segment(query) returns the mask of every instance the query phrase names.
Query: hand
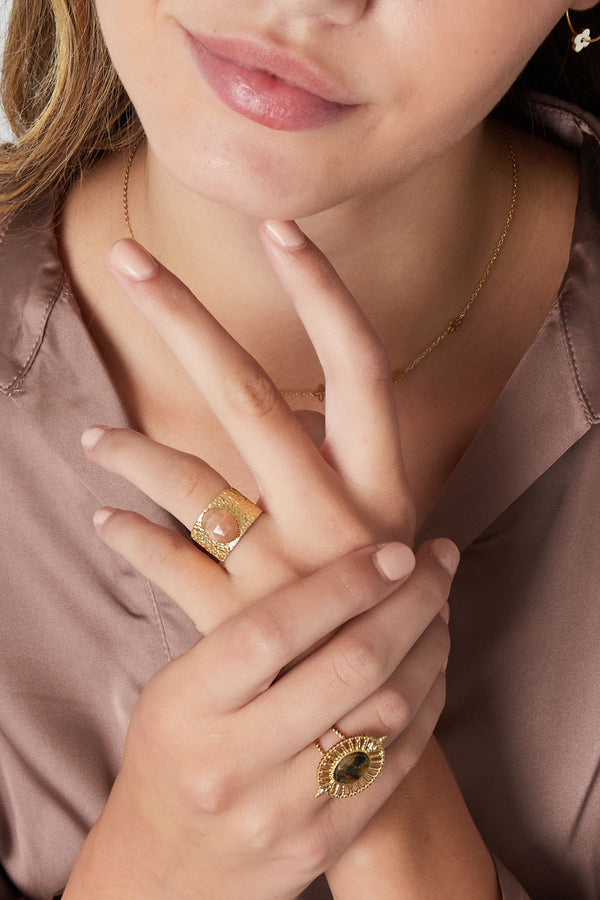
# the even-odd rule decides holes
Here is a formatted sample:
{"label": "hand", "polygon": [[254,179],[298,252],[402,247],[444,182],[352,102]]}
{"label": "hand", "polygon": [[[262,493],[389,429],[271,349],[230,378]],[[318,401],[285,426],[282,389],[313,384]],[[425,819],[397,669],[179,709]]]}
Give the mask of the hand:
{"label": "hand", "polygon": [[[64,894],[65,900],[120,900],[124,896],[142,896],[147,900],[223,900],[291,900],[349,846],[420,757],[444,703],[444,679],[439,671],[449,647],[447,627],[439,615],[450,584],[450,576],[434,557],[431,544],[419,549],[413,577],[398,587],[413,565],[403,544],[387,544],[380,550],[366,547],[278,591],[228,620],[149,680],[134,711],[127,736],[123,764],[105,810]],[[315,799],[315,771],[320,757],[313,742],[334,720],[348,733],[388,734],[385,768],[367,791],[351,800]],[[328,634],[334,635],[280,678],[277,674]],[[392,582],[379,571],[381,565],[396,576]],[[95,864],[85,869],[90,855]]]}
{"label": "hand", "polygon": [[[447,630],[440,618],[450,579],[426,546],[419,551],[417,571],[405,588],[388,596],[381,590],[381,573],[369,581],[355,564],[364,550],[339,561],[340,556],[364,545],[411,533],[413,514],[405,486],[389,367],[372,331],[323,257],[309,244],[287,251],[265,241],[270,257],[313,339],[327,378],[327,438],[319,452],[263,372],[171,274],[156,266],[144,280],[118,277],[128,293],[189,370],[238,446],[261,488],[259,504],[265,511],[221,568],[184,539],[127,512],[113,511],[100,526],[101,536],[174,597],[209,637],[155,676],[144,691],[132,718],[117,795],[135,799],[140,833],[160,835],[159,846],[178,847],[180,877],[192,884],[214,882],[214,896],[292,897],[341,853],[414,764],[431,734],[444,700],[443,678],[437,676],[448,648]],[[202,461],[166,448],[130,431],[96,431],[90,457],[127,477],[191,527],[200,509],[225,486],[222,478]],[[347,732],[389,734],[391,743],[384,773],[366,794],[341,811],[336,801],[314,800],[310,787],[319,754],[311,743],[334,721]],[[442,540],[435,548],[457,561],[455,548]],[[336,334],[345,354],[335,354]]]}
{"label": "hand", "polygon": [[[327,385],[326,436],[321,448],[317,448],[266,374],[174,276],[159,265],[141,280],[122,274],[131,264],[122,255],[144,252],[131,241],[118,242],[110,255],[111,270],[130,298],[182,362],[231,437],[260,487],[258,503],[265,511],[229,557],[224,568],[213,564],[185,539],[152,529],[138,519],[127,517],[128,546],[134,563],[146,571],[145,549],[151,546],[154,559],[164,554],[177,555],[183,584],[162,585],[159,572],[149,574],[171,594],[172,590],[203,633],[238,608],[358,547],[390,539],[413,543],[414,509],[405,478],[389,360],[371,327],[324,256],[307,240],[299,249],[285,250],[262,231],[264,247],[312,340],[323,367]],[[130,431],[110,431],[90,452],[90,458],[133,482],[190,529],[199,513],[227,484],[221,475],[199,459],[166,448]],[[198,606],[198,581],[206,587],[203,595],[216,601]]]}

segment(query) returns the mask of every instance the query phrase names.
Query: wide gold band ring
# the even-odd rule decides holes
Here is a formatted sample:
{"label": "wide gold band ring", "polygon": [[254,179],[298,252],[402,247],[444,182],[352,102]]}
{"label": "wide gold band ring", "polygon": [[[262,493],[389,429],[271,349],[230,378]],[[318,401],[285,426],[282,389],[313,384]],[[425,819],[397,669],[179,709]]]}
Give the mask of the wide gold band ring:
{"label": "wide gold band ring", "polygon": [[205,508],[200,514],[190,532],[192,539],[218,561],[223,562],[242,537],[263,511],[245,496],[233,488],[229,487],[219,493]]}
{"label": "wide gold band ring", "polygon": [[334,798],[346,798],[366,790],[378,776],[383,766],[385,758],[385,750],[383,746],[386,737],[375,737],[366,735],[346,736],[336,726],[331,727],[342,739],[327,751],[324,751],[319,741],[315,742],[322,755],[317,771],[317,788],[316,798],[326,794]]}

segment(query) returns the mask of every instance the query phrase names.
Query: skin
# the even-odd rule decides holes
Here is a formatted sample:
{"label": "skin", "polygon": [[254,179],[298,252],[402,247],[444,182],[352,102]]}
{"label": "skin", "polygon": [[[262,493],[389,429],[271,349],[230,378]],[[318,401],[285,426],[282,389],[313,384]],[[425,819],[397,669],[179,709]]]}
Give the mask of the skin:
{"label": "skin", "polygon": [[[556,0],[524,6],[516,0],[450,3],[384,0],[368,3],[363,0],[224,2],[172,0],[161,2],[98,0],[97,10],[114,63],[141,117],[152,148],[148,177],[159,194],[150,199],[164,210],[164,198],[175,188],[169,207],[177,210],[183,190],[191,213],[199,195],[254,217],[299,218],[382,189],[403,191],[401,182],[425,162],[442,155],[471,133],[515,79],[525,63],[565,10]],[[292,133],[278,132],[252,123],[223,106],[199,76],[183,37],[182,25],[193,31],[234,36],[252,36],[298,52],[328,74],[351,99],[364,106],[359,114],[327,128]]]}
{"label": "skin", "polygon": [[[462,307],[485,267],[505,221],[510,194],[510,162],[502,136],[480,122],[563,11],[559,3],[547,2],[525,10],[512,3],[446,5],[416,4],[400,17],[396,1],[307,6],[272,2],[180,5],[106,2],[96,4],[114,61],[141,115],[150,140],[134,161],[130,187],[131,212],[136,237],[187,284],[282,388],[307,388],[322,382],[322,369],[312,346],[264,256],[258,240],[257,225],[260,216],[302,217],[301,226],[327,255],[376,330],[395,366],[407,365]],[[449,341],[406,384],[397,398],[410,484],[421,521],[537,330],[555,296],[565,268],[576,199],[576,170],[566,155],[517,133],[513,138],[520,160],[520,200],[511,238],[485,291],[485,315],[457,341]],[[133,422],[147,434],[226,466],[225,476],[250,495],[256,490],[249,472],[194,386],[107,277],[102,260],[111,242],[124,235],[121,196],[124,159],[108,158],[67,198],[60,247],[88,325],[110,369]],[[184,52],[175,14],[192,28],[265,38],[312,60],[365,105],[364,113],[335,127],[291,134],[264,128],[230,111],[216,100]],[[411,36],[418,30],[432,37],[425,50]],[[167,429],[163,411],[167,401],[171,410]],[[187,412],[192,405],[197,412],[194,426]],[[448,408],[461,411],[448,422]],[[483,374],[473,385],[472,368]],[[530,298],[525,311],[520,296]]]}
{"label": "skin", "polygon": [[[101,24],[117,69],[138,110],[148,138],[132,171],[131,206],[136,234],[166,267],[143,266],[128,243],[113,248],[106,264],[115,281],[107,281],[101,261],[107,246],[122,233],[120,201],[123,159],[108,158],[68,196],[58,238],[84,314],[139,434],[109,431],[86,437],[89,459],[127,477],[190,527],[198,511],[230,480],[266,510],[222,569],[184,541],[127,512],[107,511],[97,520],[101,538],[169,592],[209,637],[150,681],[133,716],[121,772],[103,815],[83,848],[64,898],[140,895],[150,898],[201,896],[284,900],[326,869],[335,896],[348,900],[368,887],[384,897],[498,896],[494,866],[431,735],[443,703],[447,630],[440,619],[450,580],[428,547],[419,550],[414,575],[382,597],[381,576],[361,549],[399,538],[406,545],[468,440],[531,340],[552,299],[566,261],[576,190],[575,166],[561,154],[515,135],[522,165],[521,242],[507,251],[490,294],[489,319],[456,350],[441,351],[401,400],[390,381],[387,350],[408,361],[442,328],[476,283],[505,219],[511,171],[502,137],[483,120],[565,9],[553,0],[528,6],[505,0],[400,4],[395,0],[222,0],[218,3],[97,0]],[[267,129],[231,112],[214,97],[183,50],[178,21],[193,29],[259,37],[295,50],[318,64],[363,107],[358,115],[327,127],[293,134]],[[315,752],[311,743],[335,720],[348,732],[390,734],[388,760],[378,782],[348,808],[309,797]],[[271,383],[309,386],[320,382],[323,368],[328,388],[327,413],[304,430]],[[500,349],[492,339],[512,290],[510,271],[530,303]],[[436,415],[440,385],[451,382],[465,414],[453,428]],[[284,623],[314,599],[314,578],[321,577],[316,631],[301,617],[293,640]],[[263,655],[245,651],[248,609],[272,624],[258,634]],[[240,661],[223,696],[213,696],[213,671],[225,671],[239,640]],[[205,734],[218,736],[228,766],[198,772],[196,760],[213,756]],[[463,366],[491,356],[490,372],[475,389]],[[249,765],[238,736],[261,749],[240,785],[230,775]],[[284,734],[265,747],[263,735],[282,709]],[[357,609],[334,586],[364,584]],[[316,246],[280,222],[297,217]],[[530,271],[542,245],[552,266]],[[297,717],[301,697],[315,698],[307,717]],[[452,447],[417,463],[428,445]],[[203,703],[189,685],[208,685]],[[357,653],[364,666],[339,667]],[[421,858],[423,842],[429,849],[425,874]],[[428,424],[437,418],[445,441]]]}
{"label": "skin", "polygon": [[[444,678],[441,669],[449,647],[444,606],[458,554],[451,542],[442,539],[421,548],[412,578],[413,555],[405,545],[397,543],[394,580],[384,579],[373,555],[373,542],[388,533],[411,535],[414,515],[405,480],[387,362],[364,317],[322,255],[308,242],[290,250],[276,245],[263,230],[266,251],[318,348],[331,386],[328,445],[318,450],[262,370],[170,272],[140,257],[140,248],[126,240],[112,248],[108,264],[132,302],[159,332],[204,391],[216,415],[240,446],[261,487],[260,506],[265,510],[222,568],[183,538],[126,511],[102,510],[96,520],[99,535],[173,596],[208,636],[149,680],[132,717],[121,769],[105,811],[83,847],[64,896],[195,897],[201,883],[203,897],[292,898],[341,855],[421,755],[443,704]],[[84,446],[92,460],[129,478],[190,526],[199,507],[224,486],[221,476],[199,459],[183,455],[134,432],[95,427],[84,434]],[[326,732],[332,716],[355,734],[358,718],[389,738],[385,772],[349,811],[327,798],[318,802],[305,789],[306,774],[314,770],[314,747],[306,746],[307,731],[330,745]],[[360,371],[344,365],[327,339],[332,326],[363,361]],[[373,413],[379,421],[378,439],[364,452]],[[330,309],[324,322],[315,305],[317,284]],[[278,455],[263,452],[276,439]]]}

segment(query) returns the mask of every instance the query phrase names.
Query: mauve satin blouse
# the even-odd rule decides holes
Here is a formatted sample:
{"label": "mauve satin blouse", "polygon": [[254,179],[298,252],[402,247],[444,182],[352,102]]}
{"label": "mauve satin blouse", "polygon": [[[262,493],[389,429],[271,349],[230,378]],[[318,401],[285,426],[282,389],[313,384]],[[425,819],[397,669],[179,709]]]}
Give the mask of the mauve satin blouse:
{"label": "mauve satin blouse", "polygon": [[[464,554],[450,599],[452,647],[447,679],[447,704],[436,732],[475,821],[496,860],[505,900],[597,900],[600,896],[600,454],[600,210],[600,123],[562,103],[541,100],[536,111],[543,134],[580,154],[581,184],[570,262],[560,293],[536,338],[448,482],[418,537],[450,536]],[[50,899],[62,892],[85,835],[100,813],[117,773],[130,714],[148,677],[198,640],[196,629],[179,607],[96,538],[91,515],[99,505],[133,508],[159,522],[173,525],[172,518],[124,481],[87,462],[79,446],[81,431],[95,421],[124,427],[128,421],[95,346],[83,324],[58,258],[49,205],[21,216],[0,234],[0,411],[1,481],[0,554],[2,598],[0,629],[0,898]],[[313,900],[331,897],[323,877],[302,895]]]}

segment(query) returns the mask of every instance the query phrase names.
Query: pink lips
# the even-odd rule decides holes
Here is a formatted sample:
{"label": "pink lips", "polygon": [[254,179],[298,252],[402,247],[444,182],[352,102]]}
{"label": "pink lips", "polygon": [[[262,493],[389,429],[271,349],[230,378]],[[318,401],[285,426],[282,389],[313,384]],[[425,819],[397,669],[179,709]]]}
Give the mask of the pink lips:
{"label": "pink lips", "polygon": [[321,127],[337,120],[360,107],[341,95],[339,89],[331,85],[302,61],[284,51],[247,41],[192,35],[188,34],[197,64],[204,78],[220,99],[229,107],[247,118],[273,129],[291,131]]}

